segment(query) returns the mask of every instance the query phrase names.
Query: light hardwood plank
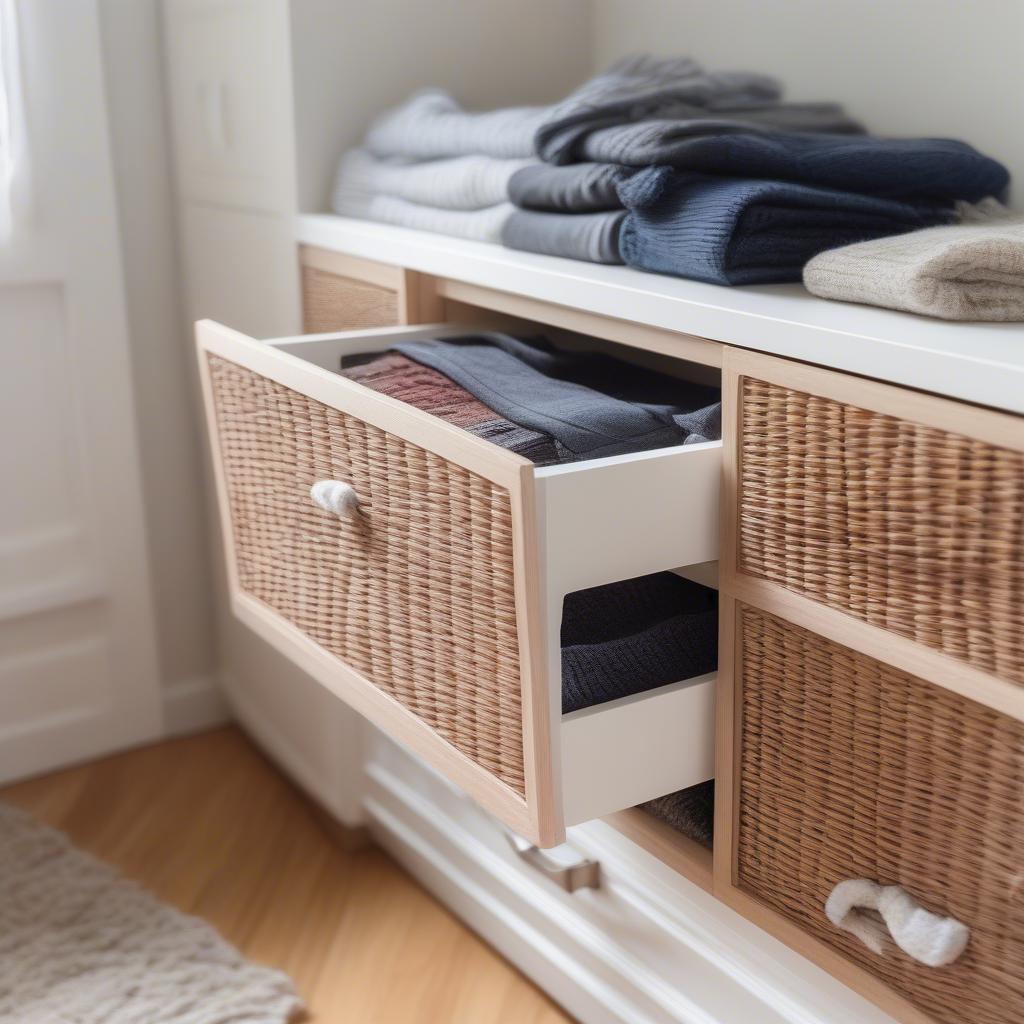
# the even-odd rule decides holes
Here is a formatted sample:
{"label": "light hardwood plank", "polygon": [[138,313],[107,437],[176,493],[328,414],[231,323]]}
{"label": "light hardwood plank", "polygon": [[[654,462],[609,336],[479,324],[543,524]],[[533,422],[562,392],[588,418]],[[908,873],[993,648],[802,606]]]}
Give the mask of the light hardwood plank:
{"label": "light hardwood plank", "polygon": [[65,831],[78,846],[111,863],[167,901],[210,922],[248,957],[288,972],[311,1010],[310,1024],[340,1024],[347,1021],[458,1022],[472,1024],[565,1024],[570,1018],[376,848],[348,849],[354,836],[337,843],[336,828],[233,727],[136,750],[0,790],[0,798]]}

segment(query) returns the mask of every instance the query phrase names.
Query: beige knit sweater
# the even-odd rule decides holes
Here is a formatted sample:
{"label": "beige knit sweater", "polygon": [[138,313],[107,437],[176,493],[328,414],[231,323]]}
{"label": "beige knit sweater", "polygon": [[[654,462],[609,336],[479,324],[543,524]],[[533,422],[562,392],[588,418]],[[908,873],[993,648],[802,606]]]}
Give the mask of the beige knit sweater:
{"label": "beige knit sweater", "polygon": [[827,298],[878,305],[951,320],[1024,321],[1024,217],[1007,215],[1000,207],[1001,215],[993,216],[994,205],[970,212],[963,224],[935,227],[829,250],[811,259],[804,268],[804,284],[812,293]]}

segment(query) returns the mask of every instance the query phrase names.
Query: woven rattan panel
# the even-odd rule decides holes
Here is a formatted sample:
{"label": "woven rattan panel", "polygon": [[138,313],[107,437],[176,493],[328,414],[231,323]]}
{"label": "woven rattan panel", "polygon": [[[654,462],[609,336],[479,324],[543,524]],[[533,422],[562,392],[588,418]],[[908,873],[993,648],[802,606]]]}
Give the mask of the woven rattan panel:
{"label": "woven rattan panel", "polygon": [[743,381],[739,518],[739,569],[745,573],[772,581],[820,602],[1017,683],[1024,683],[1024,454],[746,377]]}
{"label": "woven rattan panel", "polygon": [[393,326],[399,324],[398,297],[395,291],[327,272],[313,267],[303,266],[302,274],[304,331],[308,333],[368,329]]}
{"label": "woven rattan panel", "polygon": [[[260,600],[401,703],[445,739],[522,795],[524,790],[521,696],[513,575],[513,544],[509,493],[485,479],[424,450],[213,355],[209,361],[241,589]],[[354,486],[362,512],[356,520],[337,517],[314,506],[308,491],[316,479],[340,479]]]}
{"label": "woven rattan panel", "polygon": [[[952,1024],[1006,1024],[1024,1019],[1024,890],[1020,868],[1024,860],[1024,725],[750,607],[740,607],[742,699],[737,887],[838,949],[940,1021]],[[850,877],[903,885],[929,910],[953,915],[973,929],[967,950],[955,964],[941,969],[921,966],[894,947],[883,958],[829,924],[822,909],[834,884]]]}

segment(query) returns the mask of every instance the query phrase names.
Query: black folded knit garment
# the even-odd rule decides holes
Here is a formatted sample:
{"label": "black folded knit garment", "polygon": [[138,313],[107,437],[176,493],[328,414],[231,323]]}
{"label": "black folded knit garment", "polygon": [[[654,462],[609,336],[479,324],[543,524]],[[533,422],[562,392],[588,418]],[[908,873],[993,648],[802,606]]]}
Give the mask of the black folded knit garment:
{"label": "black folded knit garment", "polygon": [[563,714],[715,671],[717,664],[717,592],[668,572],[663,572],[575,592],[565,598],[561,633],[562,651],[562,700]]}

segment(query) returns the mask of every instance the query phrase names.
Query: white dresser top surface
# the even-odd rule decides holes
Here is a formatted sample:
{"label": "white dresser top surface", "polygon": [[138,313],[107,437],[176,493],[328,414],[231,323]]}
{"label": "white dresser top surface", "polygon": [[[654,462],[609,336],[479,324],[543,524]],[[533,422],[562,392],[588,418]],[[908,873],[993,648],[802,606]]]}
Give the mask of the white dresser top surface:
{"label": "white dresser top surface", "polygon": [[815,298],[797,284],[729,288],[643,272],[515,251],[494,245],[325,214],[299,216],[296,237],[302,243],[552,303],[804,361],[1018,413],[1024,413],[1024,324],[953,323],[877,308]]}

